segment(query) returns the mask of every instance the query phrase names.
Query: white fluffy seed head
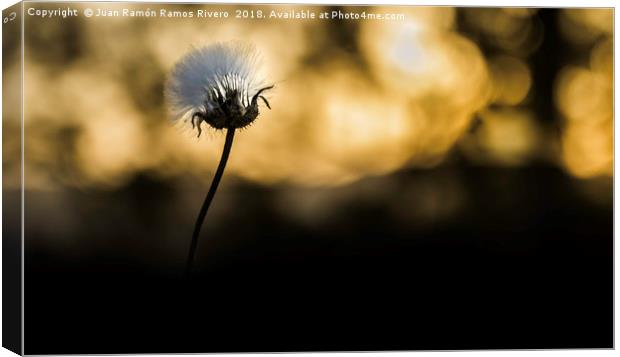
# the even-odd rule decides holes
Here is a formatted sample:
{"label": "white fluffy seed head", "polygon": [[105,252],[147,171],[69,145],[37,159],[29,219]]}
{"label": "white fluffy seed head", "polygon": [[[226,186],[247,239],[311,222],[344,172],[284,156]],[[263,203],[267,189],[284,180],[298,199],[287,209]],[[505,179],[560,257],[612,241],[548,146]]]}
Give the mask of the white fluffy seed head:
{"label": "white fluffy seed head", "polygon": [[263,81],[258,77],[260,61],[258,52],[254,46],[249,44],[233,41],[234,42],[218,43],[192,49],[175,64],[165,86],[165,96],[171,119],[175,121],[189,121],[195,112],[208,112],[219,106],[213,99],[213,95],[218,91],[222,94],[236,92],[235,101],[244,106],[249,105],[249,101],[258,91]]}

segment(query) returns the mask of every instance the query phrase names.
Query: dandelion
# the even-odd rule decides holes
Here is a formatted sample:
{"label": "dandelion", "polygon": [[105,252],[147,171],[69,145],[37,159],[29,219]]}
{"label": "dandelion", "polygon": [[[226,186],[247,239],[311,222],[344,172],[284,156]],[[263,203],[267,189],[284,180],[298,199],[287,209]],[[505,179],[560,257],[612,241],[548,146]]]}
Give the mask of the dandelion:
{"label": "dandelion", "polygon": [[238,42],[220,43],[194,49],[181,58],[172,70],[165,88],[165,95],[172,119],[190,124],[197,132],[197,137],[201,135],[203,121],[216,130],[226,130],[226,138],[221,158],[207,195],[199,213],[193,233],[185,272],[188,277],[191,271],[198,242],[199,233],[224,171],[232,146],[235,130],[250,125],[259,115],[259,98],[271,110],[270,104],[263,95],[265,91],[272,89],[274,85],[264,86],[262,80],[257,77],[259,62],[258,53],[253,46]]}

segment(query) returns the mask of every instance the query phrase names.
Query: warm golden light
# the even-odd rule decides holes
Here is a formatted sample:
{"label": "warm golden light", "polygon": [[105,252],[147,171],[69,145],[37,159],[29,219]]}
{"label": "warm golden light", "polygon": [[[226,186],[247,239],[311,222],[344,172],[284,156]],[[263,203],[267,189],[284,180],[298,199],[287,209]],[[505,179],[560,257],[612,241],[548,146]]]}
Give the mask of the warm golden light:
{"label": "warm golden light", "polygon": [[516,105],[522,102],[528,94],[532,81],[530,72],[528,67],[523,61],[518,58],[509,56],[501,55],[503,56],[496,56],[490,59],[490,64],[493,80],[493,102],[506,105]]}
{"label": "warm golden light", "polygon": [[573,174],[582,178],[588,178],[613,174],[613,47],[610,35],[613,30],[613,12],[608,9],[571,9],[563,11],[561,27],[568,39],[578,44],[593,43],[589,58],[589,67],[581,66],[566,66],[559,75],[556,84],[555,101],[564,118],[564,128],[562,138],[562,146],[563,160],[567,169]]}
{"label": "warm golden light", "polygon": [[519,164],[530,158],[538,147],[542,136],[538,129],[535,118],[529,112],[521,110],[505,110],[501,111],[489,111],[482,114],[482,127],[478,135],[480,145],[492,159],[496,162],[508,165],[512,165]]}
{"label": "warm golden light", "polygon": [[613,115],[611,79],[584,68],[567,68],[561,74],[558,81],[556,99],[559,107],[566,119],[566,125],[563,137],[563,146],[564,159],[569,170],[574,174],[580,177],[591,177],[601,175],[611,175],[613,170]]}
{"label": "warm golden light", "polygon": [[[408,167],[431,167],[440,164],[459,140],[472,160],[511,165],[526,164],[533,153],[546,152],[547,158],[558,154],[545,139],[540,121],[528,107],[531,94],[538,95],[529,54],[540,46],[540,27],[533,9],[461,9],[464,21],[494,45],[495,51],[483,54],[475,38],[456,31],[456,9],[445,7],[377,7],[375,12],[403,12],[404,21],[363,21],[356,24],[355,45],[345,49],[330,43],[336,40],[331,29],[319,20],[289,21],[238,21],[224,18],[208,22],[153,18],[143,22],[120,18],[77,22],[83,47],[70,63],[52,52],[50,58],[28,57],[25,66],[26,132],[37,140],[29,140],[31,181],[36,177],[40,187],[53,188],[55,182],[79,186],[119,187],[135,173],[146,170],[167,177],[191,174],[208,181],[216,163],[224,139],[220,133],[207,132],[199,139],[173,126],[167,118],[161,91],[170,66],[193,45],[229,40],[242,39],[253,42],[263,55],[266,78],[277,86],[268,96],[273,110],[262,107],[260,119],[253,124],[250,135],[240,131],[226,172],[264,185],[282,182],[311,186],[343,185],[367,176],[387,174]],[[611,173],[611,146],[612,101],[613,43],[609,22],[611,10],[563,10],[561,19],[600,37],[587,37],[593,46],[586,61],[563,69],[555,82],[555,103],[563,117],[561,159],[570,173],[584,178]],[[33,21],[33,33],[25,39],[27,49],[42,39],[54,40],[54,36],[64,36],[57,27],[45,30],[46,23]],[[65,148],[53,144],[60,133],[70,132],[72,144]],[[57,169],[59,153],[76,167],[73,171]],[[480,127],[469,134],[474,117],[480,117]],[[142,4],[132,4],[130,9],[140,9]],[[111,8],[129,5],[108,4]]]}
{"label": "warm golden light", "polygon": [[567,9],[562,11],[559,20],[559,27],[565,38],[577,45],[586,45],[590,44],[602,35],[611,35],[613,32],[613,10],[609,9]]}

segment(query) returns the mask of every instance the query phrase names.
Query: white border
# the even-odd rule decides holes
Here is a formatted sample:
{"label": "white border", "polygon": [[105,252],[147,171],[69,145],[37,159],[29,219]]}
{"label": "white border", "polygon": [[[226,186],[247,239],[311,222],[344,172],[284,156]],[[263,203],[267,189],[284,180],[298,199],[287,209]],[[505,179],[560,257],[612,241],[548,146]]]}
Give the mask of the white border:
{"label": "white border", "polygon": [[[275,3],[308,4],[327,4],[378,5],[414,5],[447,6],[502,7],[508,6],[529,7],[616,7],[616,1],[604,0],[579,1],[571,0],[560,1],[556,0],[525,0],[521,1],[485,0],[470,1],[464,0],[453,0],[449,2],[434,0],[428,0],[416,2],[399,0],[391,0],[384,2],[377,0],[313,0],[309,1],[291,0],[284,1],[268,0],[206,1],[176,0],[160,1],[138,0],[134,2],[157,3],[257,3],[271,4]],[[491,351],[437,352],[383,352],[345,353],[349,355],[356,355],[373,356],[378,355],[399,357],[404,356],[430,356],[445,355],[449,353],[456,353],[460,356],[477,356],[481,354],[488,356],[521,356],[525,355],[532,356],[536,355],[553,356],[595,356],[616,354],[614,350],[567,350],[533,351],[522,350],[516,351]],[[615,111],[618,101],[614,90],[614,159],[619,152],[615,142],[619,129],[615,126]],[[620,214],[616,208],[616,202],[614,198],[614,237],[618,232],[618,227],[615,223],[619,218]],[[618,68],[620,62],[615,51],[617,47],[617,37],[614,37],[614,68]],[[1,9],[4,9],[18,2],[13,0],[0,0]],[[618,274],[618,267],[614,261],[614,288],[615,304],[617,301],[615,278]],[[11,352],[0,347],[0,357],[16,356]],[[315,355],[330,357],[341,356],[344,353],[319,353]],[[209,354],[209,356],[221,356],[232,357],[243,356],[243,354]],[[23,161],[22,163],[22,228],[23,224]],[[620,181],[618,177],[614,174],[614,196],[615,198],[615,189]],[[618,27],[618,18],[614,13],[614,29]],[[614,321],[618,321],[618,313],[614,305]],[[618,330],[614,328],[614,341],[618,341]],[[614,258],[618,253],[618,247],[614,241]],[[614,88],[617,88],[618,80],[614,72]],[[292,353],[287,355],[303,356],[309,353]],[[272,355],[272,354],[250,354],[257,357]],[[614,160],[614,173],[617,172],[618,163]],[[23,244],[22,246],[22,282],[23,284]],[[143,354],[144,357],[154,357],[162,355]],[[22,126],[22,161],[24,139]],[[0,284],[0,307],[2,300],[1,295],[2,289]],[[98,2],[92,0],[71,2]],[[23,36],[22,38],[22,62],[23,58]],[[0,101],[2,96],[2,89],[0,85]],[[2,222],[0,206],[0,226]],[[182,354],[167,356],[187,356]],[[22,115],[24,102],[22,97]],[[0,138],[2,134],[2,129],[0,125]],[[0,157],[3,150],[0,145]],[[2,168],[0,164],[0,177],[2,173]],[[0,62],[2,52],[0,45]],[[22,89],[23,87],[23,72],[22,74]],[[22,308],[22,322],[24,312]],[[0,337],[2,328],[0,323]],[[23,337],[22,339],[22,352],[23,350]],[[0,275],[2,270],[0,265]],[[22,294],[24,293],[22,284]]]}

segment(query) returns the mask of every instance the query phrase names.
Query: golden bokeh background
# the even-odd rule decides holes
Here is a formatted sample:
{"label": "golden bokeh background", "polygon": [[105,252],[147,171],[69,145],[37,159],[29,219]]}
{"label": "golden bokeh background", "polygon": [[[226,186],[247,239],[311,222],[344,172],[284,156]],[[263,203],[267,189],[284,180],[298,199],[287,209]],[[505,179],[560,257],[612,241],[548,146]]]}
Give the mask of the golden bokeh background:
{"label": "golden bokeh background", "polygon": [[[140,171],[166,178],[192,175],[209,182],[222,149],[223,135],[214,131],[198,139],[188,130],[172,125],[167,117],[162,91],[168,70],[191,46],[238,39],[253,42],[263,54],[264,72],[277,88],[269,95],[273,110],[264,109],[255,124],[237,136],[227,173],[261,184],[286,183],[311,187],[344,185],[372,175],[385,175],[407,167],[429,168],[440,165],[454,152],[475,164],[516,167],[540,161],[566,169],[566,173],[581,179],[612,176],[613,153],[613,14],[611,9],[558,9],[557,31],[559,39],[547,38],[537,9],[517,8],[386,7],[343,7],[343,11],[405,14],[404,20],[383,21],[191,19],[159,18],[90,18],[44,19],[26,16],[24,81],[27,187],[50,191],[62,186],[114,189],[123,185]],[[544,41],[564,40],[570,48],[552,80],[534,78],[532,58]],[[233,15],[236,8],[286,11],[310,8],[316,12],[333,10],[321,7],[180,5],[167,7],[182,10],[227,10]],[[149,4],[87,4],[91,7],[146,9]],[[6,175],[19,165],[5,162]],[[53,4],[36,4],[37,8],[58,8]],[[87,5],[74,4],[81,14]],[[8,114],[18,116],[18,107]]]}
{"label": "golden bokeh background", "polygon": [[[25,297],[26,354],[137,353],[147,351],[174,353],[266,351],[320,351],[589,348],[613,348],[613,9],[507,8],[380,6],[193,5],[25,2],[24,9],[110,9],[227,10],[229,19],[96,17],[48,18],[25,16],[24,111],[25,191],[20,191],[20,107],[3,106],[3,236],[24,238],[25,244],[4,245],[23,258]],[[193,46],[231,40],[251,41],[262,53],[265,77],[277,86],[267,94],[273,110],[264,109],[254,124],[236,134],[227,168],[201,230],[193,278],[183,275],[195,222],[220,158],[225,134],[208,129],[198,139],[191,127],[171,123],[164,100],[164,84],[171,67]],[[234,19],[235,9],[275,11],[302,10],[404,14],[404,20],[320,20]],[[4,87],[19,84],[21,52],[17,43],[4,40]],[[4,103],[19,102],[19,92],[4,91]]]}

